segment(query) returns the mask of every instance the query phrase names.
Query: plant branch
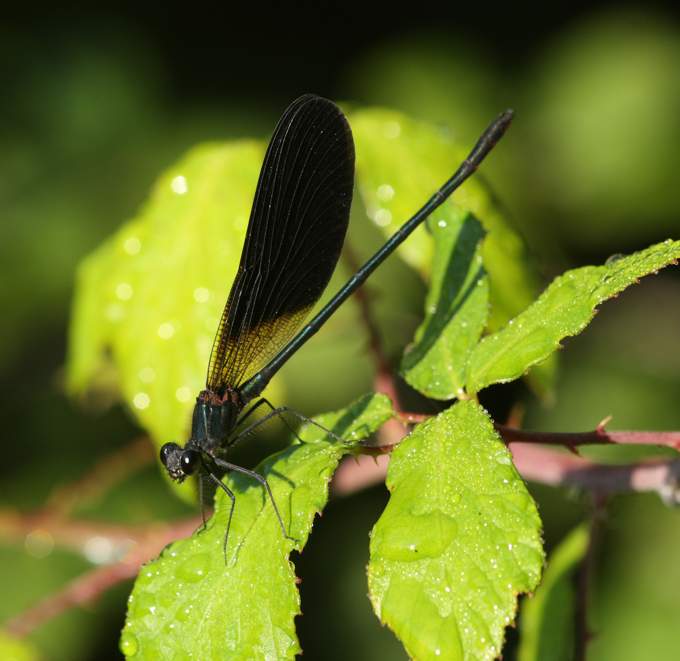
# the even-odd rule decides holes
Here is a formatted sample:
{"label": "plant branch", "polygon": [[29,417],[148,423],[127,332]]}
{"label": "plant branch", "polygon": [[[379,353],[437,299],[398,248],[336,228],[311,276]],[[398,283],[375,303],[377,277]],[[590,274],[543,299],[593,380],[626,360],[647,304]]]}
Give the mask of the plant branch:
{"label": "plant branch", "polygon": [[58,488],[54,490],[48,499],[45,508],[54,514],[65,516],[71,513],[78,503],[84,501],[91,502],[100,497],[119,482],[125,479],[132,473],[151,462],[155,456],[153,446],[148,436],[141,436],[119,450],[105,457],[87,472],[85,476],[76,481]]}
{"label": "plant branch", "polygon": [[587,548],[577,574],[577,586],[574,619],[575,634],[574,657],[575,661],[586,661],[588,644],[594,635],[588,625],[589,599],[595,566],[595,554],[602,530],[603,523],[606,511],[606,498],[595,494],[593,501],[593,510],[591,515]]}
{"label": "plant branch", "polygon": [[[358,288],[354,295],[359,308],[360,317],[368,335],[369,343],[369,352],[374,361],[376,374],[374,384],[376,391],[387,394],[394,402],[398,401],[397,392],[390,364],[384,351],[383,345],[378,326],[372,314],[370,296],[364,285]],[[353,251],[349,245],[344,245],[343,258],[351,272],[356,272],[360,265]]]}
{"label": "plant branch", "polygon": [[165,546],[176,539],[190,535],[200,524],[200,517],[193,517],[169,524],[158,524],[146,527],[145,532],[127,552],[123,559],[113,564],[91,570],[78,577],[59,590],[43,599],[35,605],[6,622],[5,628],[10,634],[20,637],[30,633],[42,624],[75,606],[82,606],[95,600],[108,589],[122,581],[134,578],[142,565],[158,555]]}
{"label": "plant branch", "polygon": [[[372,312],[369,294],[364,285],[358,288],[354,295],[359,307],[360,317],[368,335],[369,341],[369,352],[373,359],[375,366],[375,372],[373,384],[375,391],[386,394],[391,400],[395,407],[399,408],[399,398],[397,386],[393,371],[385,353],[379,329]],[[381,443],[390,443],[396,438],[402,438],[407,432],[406,426],[398,418],[393,418],[384,424],[379,433]],[[351,272],[356,272],[360,266],[356,256],[349,245],[346,245],[343,253],[343,257]]]}
{"label": "plant branch", "polygon": [[656,492],[666,504],[675,505],[680,503],[680,458],[646,461],[623,465],[603,465],[553,449],[521,443],[512,443],[510,447],[516,468],[525,479],[551,486],[572,486],[587,490],[599,495],[609,495],[634,492]]}
{"label": "plant branch", "polygon": [[569,448],[574,448],[581,445],[596,445],[637,444],[654,445],[670,447],[680,451],[680,432],[674,431],[667,432],[655,431],[607,431],[602,423],[594,431],[580,432],[545,432],[529,431],[496,424],[496,428],[506,443],[528,443],[546,445],[557,445]]}
{"label": "plant branch", "polygon": [[[604,465],[552,448],[523,442],[509,444],[515,466],[525,480],[556,487],[576,487],[600,495],[636,492],[656,492],[667,505],[680,504],[680,458],[647,461],[624,465]],[[398,442],[389,445],[364,446],[363,450],[369,457],[365,460],[346,459],[340,466],[333,484],[334,494],[345,495],[384,480],[388,462],[380,456],[389,454]],[[369,461],[371,456],[377,457],[378,463]]]}
{"label": "plant branch", "polygon": [[[680,431],[608,431],[605,427],[610,418],[606,418],[595,430],[583,432],[546,432],[526,430],[500,424],[495,425],[496,429],[506,443],[521,443],[545,445],[556,445],[571,449],[584,445],[653,445],[667,447],[680,451]],[[404,412],[398,412],[399,416],[402,421],[409,424],[415,424],[423,422],[433,416],[427,414]]]}

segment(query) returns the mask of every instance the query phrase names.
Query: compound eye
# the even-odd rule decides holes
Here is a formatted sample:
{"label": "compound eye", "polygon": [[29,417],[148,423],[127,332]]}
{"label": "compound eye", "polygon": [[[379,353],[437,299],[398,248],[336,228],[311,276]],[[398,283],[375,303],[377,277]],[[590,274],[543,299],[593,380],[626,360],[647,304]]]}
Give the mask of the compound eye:
{"label": "compound eye", "polygon": [[180,461],[183,472],[187,475],[192,474],[195,470],[198,464],[199,458],[199,453],[194,450],[188,450],[183,452]]}
{"label": "compound eye", "polygon": [[175,453],[179,447],[176,443],[170,442],[163,445],[160,450],[160,458],[163,464],[167,466],[168,461],[171,455]]}

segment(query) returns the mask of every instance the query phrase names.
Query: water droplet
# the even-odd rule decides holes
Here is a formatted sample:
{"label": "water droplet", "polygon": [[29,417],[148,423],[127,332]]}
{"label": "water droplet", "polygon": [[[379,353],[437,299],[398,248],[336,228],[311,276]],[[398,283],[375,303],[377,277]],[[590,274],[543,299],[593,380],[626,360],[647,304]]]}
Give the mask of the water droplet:
{"label": "water droplet", "polygon": [[391,223],[392,219],[392,215],[390,211],[384,208],[380,208],[375,211],[373,218],[376,225],[383,227],[387,226]]}
{"label": "water droplet", "polygon": [[185,403],[190,401],[192,395],[191,390],[188,386],[181,386],[176,390],[175,395],[178,401]]}
{"label": "water droplet", "polygon": [[458,529],[457,523],[450,517],[438,510],[421,514],[415,514],[407,518],[401,525],[397,523],[382,528],[373,538],[377,552],[389,559],[409,561],[438,556],[446,550],[456,536]]}
{"label": "water droplet", "polygon": [[210,297],[210,292],[207,288],[203,287],[197,287],[193,293],[193,297],[195,301],[200,303],[204,303],[208,301]]}
{"label": "water droplet", "polygon": [[166,340],[172,338],[175,333],[175,329],[174,325],[170,322],[164,322],[160,324],[157,333],[160,338]]}
{"label": "water droplet", "polygon": [[139,371],[138,376],[139,380],[145,383],[150,383],[154,381],[156,377],[156,371],[151,367],[144,367]]}
{"label": "water droplet", "polygon": [[88,560],[94,564],[105,564],[113,561],[114,550],[114,546],[112,542],[109,538],[100,535],[96,535],[87,539],[83,547],[83,554]]}
{"label": "water droplet", "polygon": [[191,612],[193,608],[193,603],[179,609],[176,614],[176,618],[180,621],[185,622],[190,618]]}
{"label": "water droplet", "polygon": [[383,202],[388,202],[392,200],[395,193],[394,189],[391,185],[387,184],[381,184],[377,189],[376,194],[379,200]]}
{"label": "water droplet", "polygon": [[441,219],[437,222],[437,226],[441,228],[446,228],[447,226],[447,221],[443,219]]}
{"label": "water droplet", "polygon": [[197,554],[181,565],[177,571],[179,577],[187,581],[194,583],[203,579],[207,572],[209,564],[209,556],[206,554]]}
{"label": "water droplet", "polygon": [[106,309],[106,316],[109,321],[113,322],[117,322],[122,320],[125,316],[125,311],[122,305],[117,303],[113,303],[108,305]]}
{"label": "water droplet", "polygon": [[383,130],[384,136],[388,139],[396,139],[401,133],[401,125],[396,121],[389,121],[384,124]]}
{"label": "water droplet", "polygon": [[136,655],[139,649],[139,645],[136,637],[132,634],[128,632],[124,632],[120,638],[119,647],[120,651],[126,656],[130,657]]}
{"label": "water droplet", "polygon": [[135,236],[130,236],[124,240],[123,247],[124,251],[129,255],[136,255],[140,252],[141,248],[141,242],[139,238]]}
{"label": "water droplet", "polygon": [[118,299],[125,301],[130,300],[133,294],[133,288],[129,283],[125,282],[120,282],[116,287],[115,293]]}
{"label": "water droplet", "polygon": [[137,408],[141,410],[147,409],[151,402],[150,397],[147,393],[143,392],[139,392],[134,395],[133,400],[133,405]]}
{"label": "water droplet", "polygon": [[185,195],[188,191],[188,184],[186,179],[183,175],[178,175],[172,179],[171,184],[171,188],[174,193],[178,195]]}

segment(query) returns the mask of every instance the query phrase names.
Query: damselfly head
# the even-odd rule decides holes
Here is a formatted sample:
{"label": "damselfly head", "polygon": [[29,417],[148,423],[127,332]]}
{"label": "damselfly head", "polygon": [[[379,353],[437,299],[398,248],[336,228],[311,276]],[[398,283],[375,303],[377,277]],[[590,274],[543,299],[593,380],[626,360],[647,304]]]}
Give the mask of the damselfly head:
{"label": "damselfly head", "polygon": [[192,475],[197,468],[200,462],[200,452],[190,449],[184,449],[176,443],[171,442],[163,445],[160,451],[160,458],[168,473],[171,478],[180,483],[188,476]]}

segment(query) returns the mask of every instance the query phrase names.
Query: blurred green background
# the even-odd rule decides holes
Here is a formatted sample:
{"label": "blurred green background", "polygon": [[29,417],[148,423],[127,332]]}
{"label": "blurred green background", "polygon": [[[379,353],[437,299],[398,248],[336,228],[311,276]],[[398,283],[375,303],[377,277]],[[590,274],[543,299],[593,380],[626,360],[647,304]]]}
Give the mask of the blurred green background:
{"label": "blurred green background", "polygon": [[[347,2],[295,12],[282,5],[230,8],[227,18],[206,15],[194,7],[75,11],[16,7],[0,22],[0,59],[3,63],[0,134],[0,291],[2,306],[0,365],[3,454],[0,495],[4,512],[37,508],[55,487],[79,478],[98,461],[141,434],[121,405],[83,407],[64,396],[63,379],[67,328],[76,264],[141,206],[156,176],[198,141],[267,135],[287,102],[307,91],[358,104],[384,104],[447,127],[455,138],[468,145],[498,111],[511,105],[518,113],[513,129],[483,171],[528,241],[546,278],[577,265],[602,262],[612,254],[629,252],[680,233],[680,26],[677,9],[650,4],[559,4],[524,14],[514,5],[494,12],[484,5],[404,12],[366,3]],[[545,409],[519,384],[487,392],[483,402],[500,420],[517,400],[527,408],[526,427],[556,430],[586,430],[613,414],[611,428],[680,429],[680,274],[672,268],[606,304],[588,331],[565,345],[555,407]],[[592,659],[677,659],[680,518],[651,496],[625,496],[613,501],[599,558],[592,623],[599,634],[592,644]],[[298,563],[304,612],[298,626],[306,659],[405,658],[399,646],[373,617],[366,595],[367,533],[387,501],[383,487],[331,502]],[[371,387],[371,366],[359,328],[347,321],[320,334],[283,372],[286,402],[308,415],[339,406]],[[48,553],[26,540],[0,538],[0,619],[9,618],[93,566],[84,555],[56,548]],[[88,609],[75,609],[51,621],[30,637],[44,659],[118,659],[117,645],[129,584],[122,584]],[[78,517],[130,524],[187,516],[194,511],[171,497],[155,466],[146,465],[104,496],[80,504]],[[371,284],[387,345],[394,360],[418,323],[424,286],[394,257]],[[535,487],[550,549],[585,512],[580,495]],[[355,228],[369,221],[354,214],[353,247],[363,257],[379,242],[377,233]],[[243,450],[243,461],[255,462],[267,448],[256,443]],[[516,631],[510,630],[507,658],[511,658]]]}

